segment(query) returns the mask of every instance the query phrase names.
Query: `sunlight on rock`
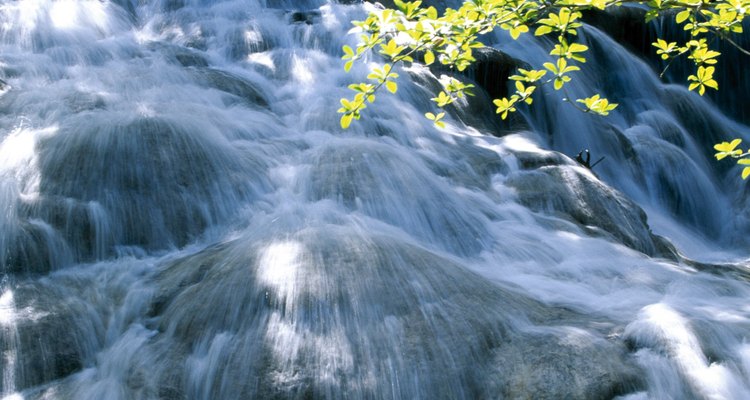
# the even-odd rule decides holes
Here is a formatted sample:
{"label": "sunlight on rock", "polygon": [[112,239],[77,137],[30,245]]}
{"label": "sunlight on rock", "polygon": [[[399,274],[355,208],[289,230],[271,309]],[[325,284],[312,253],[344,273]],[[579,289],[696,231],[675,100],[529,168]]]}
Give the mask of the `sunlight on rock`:
{"label": "sunlight on rock", "polygon": [[286,242],[276,242],[267,247],[262,253],[258,267],[258,278],[261,283],[269,286],[275,289],[278,298],[291,301],[295,294],[297,285],[301,283],[299,280],[298,271],[301,265],[299,257],[302,255],[303,247],[300,243],[288,241]]}
{"label": "sunlight on rock", "polygon": [[267,68],[272,72],[276,70],[276,67],[273,58],[269,52],[259,52],[253,53],[248,54],[247,59],[248,62],[258,64]]}
{"label": "sunlight on rock", "polygon": [[78,24],[79,3],[75,1],[58,1],[54,2],[50,10],[50,17],[54,27],[61,29],[65,29],[74,27]]}

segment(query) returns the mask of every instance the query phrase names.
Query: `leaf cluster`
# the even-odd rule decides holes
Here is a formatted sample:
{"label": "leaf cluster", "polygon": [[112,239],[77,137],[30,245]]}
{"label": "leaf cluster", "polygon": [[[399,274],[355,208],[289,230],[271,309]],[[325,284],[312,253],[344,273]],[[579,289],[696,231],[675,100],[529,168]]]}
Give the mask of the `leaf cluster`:
{"label": "leaf cluster", "polygon": [[730,142],[723,142],[715,145],[714,148],[717,152],[715,156],[717,160],[721,160],[727,157],[738,159],[737,164],[745,166],[744,167],[741,173],[742,179],[747,179],[750,174],[750,159],[746,158],[750,154],[750,150],[747,151],[737,148],[743,140],[739,139],[735,139]]}
{"label": "leaf cluster", "polygon": [[[421,0],[412,1],[394,0],[397,9],[383,9],[370,13],[364,21],[354,21],[352,32],[360,35],[357,47],[343,46],[344,69],[348,72],[356,62],[360,62],[371,52],[386,60],[382,66],[372,67],[366,81],[349,85],[354,94],[352,99],[341,99],[341,127],[346,129],[376,97],[377,90],[384,87],[393,94],[398,91],[396,67],[413,62],[420,55],[425,66],[437,63],[461,72],[474,63],[473,50],[484,46],[477,38],[498,28],[507,31],[514,40],[534,29],[534,35],[555,38],[550,54],[554,58],[537,69],[520,69],[509,78],[514,82],[514,91],[507,97],[493,100],[497,113],[504,119],[522,103],[532,105],[534,92],[540,85],[551,84],[555,90],[562,90],[580,68],[577,64],[586,62],[587,46],[575,40],[581,27],[582,11],[593,8],[603,10],[629,3],[647,7],[646,22],[661,17],[672,18],[690,34],[685,43],[669,42],[660,38],[652,44],[660,58],[668,62],[662,75],[676,59],[684,57],[695,65],[695,73],[688,76],[688,89],[703,95],[707,88],[718,90],[718,83],[714,78],[715,66],[721,53],[711,48],[714,38],[725,40],[739,48],[730,36],[743,32],[742,23],[750,8],[750,0],[467,0],[457,9],[448,8],[441,14],[433,6],[423,7]],[[472,86],[453,77],[442,81],[443,88],[432,100],[438,108],[443,108],[460,98],[472,95]],[[738,164],[743,165],[742,178],[750,176],[750,154],[738,148],[741,139],[715,144],[717,161],[729,157],[738,159]],[[570,102],[582,111],[605,116],[618,106],[597,94]],[[425,117],[441,128],[445,127],[445,112],[426,112]]]}
{"label": "leaf cluster", "polygon": [[[354,21],[352,33],[360,35],[357,47],[343,46],[344,70],[349,71],[355,62],[360,62],[371,52],[386,60],[383,66],[372,68],[366,82],[352,84],[353,98],[341,100],[341,127],[347,128],[375,98],[376,92],[382,87],[395,94],[398,88],[395,69],[420,57],[425,66],[438,63],[450,69],[462,71],[476,61],[472,51],[483,46],[478,37],[498,29],[506,30],[513,40],[531,32],[536,36],[545,36],[555,40],[549,53],[553,60],[533,69],[520,69],[509,78],[514,82],[514,91],[507,97],[493,100],[497,113],[504,119],[521,104],[532,104],[534,94],[539,86],[551,84],[554,90],[564,90],[586,59],[587,46],[577,41],[583,11],[591,8],[602,10],[628,3],[639,4],[647,8],[646,21],[661,17],[673,19],[691,34],[684,43],[670,42],[660,39],[653,43],[657,54],[669,64],[682,57],[695,65],[695,73],[688,77],[688,89],[703,95],[707,88],[719,89],[714,74],[720,52],[710,48],[714,38],[719,38],[734,44],[730,36],[742,32],[742,22],[750,9],[750,0],[503,0],[466,0],[459,9],[448,8],[441,14],[432,6],[423,6],[420,0],[412,1],[394,0],[395,9],[383,9],[370,13],[364,21]],[[442,81],[443,88],[431,99],[438,108],[443,108],[460,98],[471,95],[472,86],[453,77]],[[616,108],[615,104],[595,93],[590,97],[568,101],[582,111],[604,116]],[[750,165],[750,159],[743,159],[748,154],[735,149],[739,142],[716,144],[717,160],[728,156],[740,158],[740,164]],[[426,112],[425,117],[439,127],[445,127],[445,112]],[[750,174],[750,167],[746,167],[742,174],[744,179]]]}

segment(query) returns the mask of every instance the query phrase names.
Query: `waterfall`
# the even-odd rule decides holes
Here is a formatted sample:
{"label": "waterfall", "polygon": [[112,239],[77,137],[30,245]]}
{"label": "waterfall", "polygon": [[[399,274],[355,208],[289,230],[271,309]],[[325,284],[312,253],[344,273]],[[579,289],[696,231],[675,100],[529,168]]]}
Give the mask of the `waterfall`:
{"label": "waterfall", "polygon": [[[0,4],[0,261],[3,275],[0,298],[1,395],[5,399],[213,399],[298,398],[457,399],[498,398],[741,399],[750,397],[748,229],[750,206],[736,167],[712,160],[711,144],[746,134],[747,128],[679,83],[661,83],[654,68],[594,26],[585,26],[580,38],[590,49],[588,61],[564,94],[541,88],[532,108],[521,108],[510,124],[498,122],[485,91],[448,109],[447,129],[437,129],[423,117],[442,72],[415,64],[401,68],[398,94],[383,94],[349,130],[341,130],[336,112],[349,84],[366,77],[368,64],[344,73],[340,46],[354,43],[350,21],[364,18],[377,4],[314,0],[30,0]],[[549,42],[527,35],[515,42],[500,31],[485,40],[517,62],[539,65],[549,59]],[[621,105],[606,118],[581,113],[562,101],[563,96],[587,97],[597,92]],[[572,159],[584,147],[605,160],[590,171]]]}

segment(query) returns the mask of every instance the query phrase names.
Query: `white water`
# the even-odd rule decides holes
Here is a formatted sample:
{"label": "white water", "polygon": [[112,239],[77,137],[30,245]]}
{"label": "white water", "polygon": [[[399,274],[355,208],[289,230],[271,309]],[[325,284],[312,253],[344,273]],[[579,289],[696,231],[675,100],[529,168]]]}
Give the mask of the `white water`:
{"label": "white water", "polygon": [[[583,37],[592,49],[591,59],[568,94],[587,97],[591,87],[622,105],[607,119],[580,114],[546,90],[524,114],[530,129],[504,136],[459,122],[472,108],[456,111],[441,132],[421,116],[429,107],[431,72],[416,65],[403,72],[398,96],[383,95],[349,131],[340,131],[336,109],[348,83],[364,77],[365,66],[343,74],[339,48],[355,39],[345,34],[352,19],[362,18],[373,5],[270,1],[35,1],[0,4],[0,77],[11,86],[0,95],[0,253],[5,275],[0,307],[3,348],[2,396],[14,399],[472,398],[650,398],[744,399],[750,396],[749,304],[746,195],[736,172],[711,161],[710,145],[746,130],[682,87],[661,85],[649,67],[591,27]],[[541,64],[549,49],[529,38],[515,43],[498,34],[497,44],[516,58]],[[607,159],[591,173],[568,159],[584,147]],[[682,253],[697,261],[724,263],[716,266],[677,261],[649,229],[675,243]]]}

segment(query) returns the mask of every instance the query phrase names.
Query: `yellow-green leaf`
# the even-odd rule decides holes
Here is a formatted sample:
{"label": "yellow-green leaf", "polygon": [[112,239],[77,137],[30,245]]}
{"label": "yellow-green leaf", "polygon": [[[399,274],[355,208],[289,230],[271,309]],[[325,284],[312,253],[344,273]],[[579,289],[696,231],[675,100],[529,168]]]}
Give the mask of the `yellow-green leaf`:
{"label": "yellow-green leaf", "polygon": [[[732,140],[732,142],[724,142],[714,145],[714,149],[718,151],[715,155],[716,159],[720,160],[728,156],[734,157],[738,157],[742,154],[742,150],[735,148],[743,141],[739,138]],[[745,163],[745,159],[739,161],[744,164]]]}
{"label": "yellow-green leaf", "polygon": [[396,93],[398,87],[395,81],[386,81],[385,84],[386,87],[388,91],[389,91],[392,93]]}
{"label": "yellow-green leaf", "polygon": [[688,9],[687,9],[680,12],[676,15],[676,21],[678,24],[683,22],[686,20],[687,20],[690,15],[691,11]]}
{"label": "yellow-green leaf", "polygon": [[517,91],[522,93],[525,91],[525,87],[522,82],[516,80],[515,85]]}
{"label": "yellow-green leaf", "polygon": [[342,116],[340,120],[340,124],[343,129],[347,129],[350,125],[352,121],[353,117],[353,114],[349,113],[347,113]]}
{"label": "yellow-green leaf", "polygon": [[424,59],[426,65],[429,65],[435,62],[435,56],[433,52],[429,50],[425,52]]}
{"label": "yellow-green leaf", "polygon": [[546,25],[542,25],[537,28],[534,34],[536,36],[541,36],[552,32],[553,31],[552,27]]}
{"label": "yellow-green leaf", "polygon": [[348,59],[353,57],[354,55],[354,51],[350,46],[346,45],[345,44],[342,48],[345,54],[342,58],[344,59]]}
{"label": "yellow-green leaf", "polygon": [[554,89],[556,90],[560,90],[563,86],[564,83],[562,79],[560,78],[556,78],[554,81]]}

